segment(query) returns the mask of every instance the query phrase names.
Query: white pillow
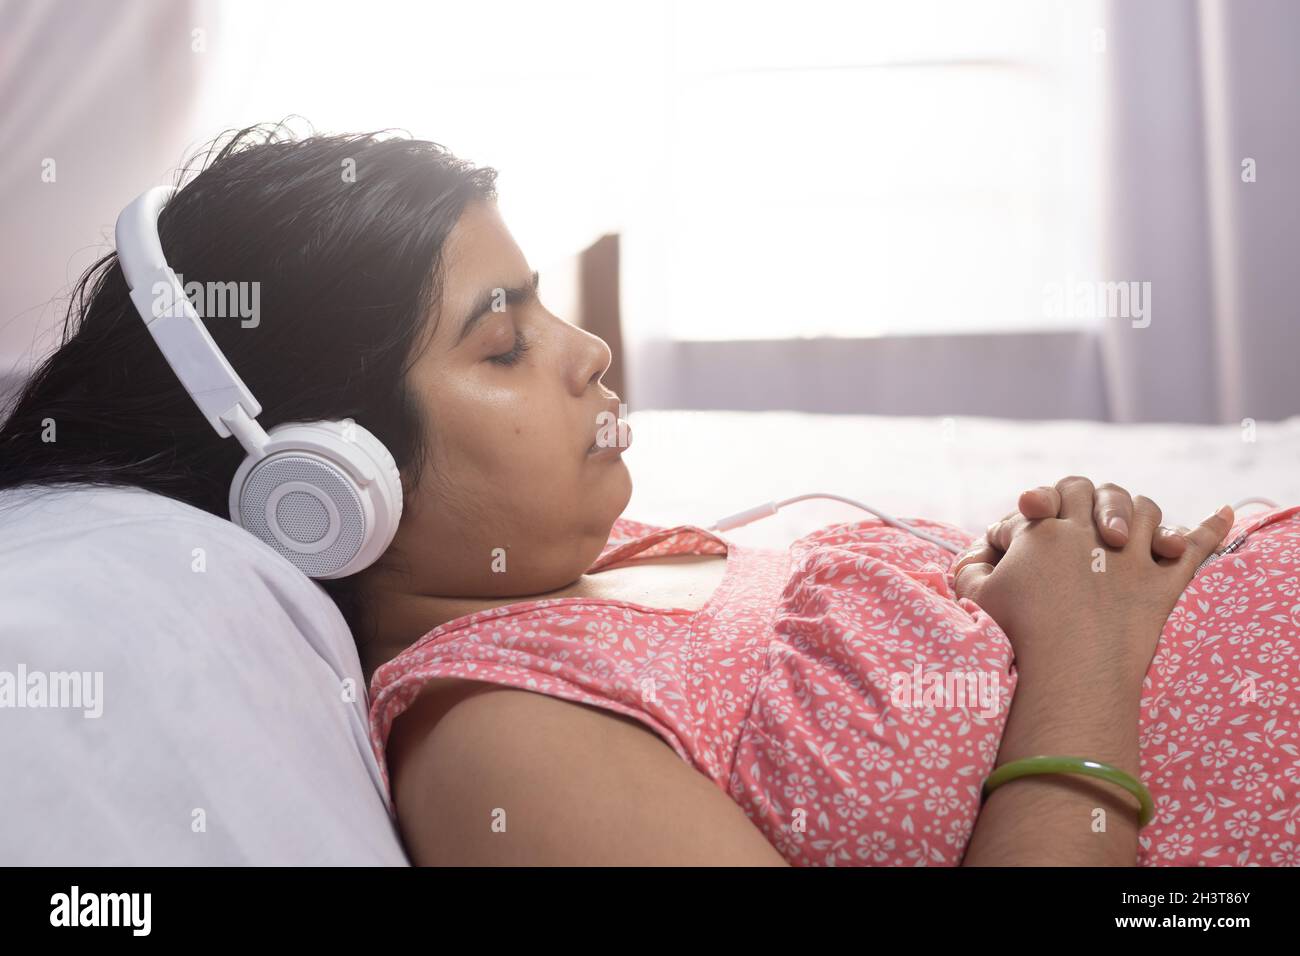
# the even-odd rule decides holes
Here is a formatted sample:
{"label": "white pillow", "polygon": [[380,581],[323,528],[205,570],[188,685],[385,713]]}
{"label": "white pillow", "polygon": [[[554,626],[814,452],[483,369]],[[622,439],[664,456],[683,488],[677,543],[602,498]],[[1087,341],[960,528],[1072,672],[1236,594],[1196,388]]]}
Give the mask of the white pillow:
{"label": "white pillow", "polygon": [[[0,818],[0,863],[11,865],[278,864],[407,864],[368,741],[366,690],[355,645],[338,609],[319,586],[243,529],[198,509],[139,489],[25,488],[0,492],[0,765],[4,776]],[[42,678],[54,689],[54,672],[82,672],[90,698],[101,674],[102,697],[73,707],[30,706]],[[63,683],[63,703],[73,702],[74,683]]]}

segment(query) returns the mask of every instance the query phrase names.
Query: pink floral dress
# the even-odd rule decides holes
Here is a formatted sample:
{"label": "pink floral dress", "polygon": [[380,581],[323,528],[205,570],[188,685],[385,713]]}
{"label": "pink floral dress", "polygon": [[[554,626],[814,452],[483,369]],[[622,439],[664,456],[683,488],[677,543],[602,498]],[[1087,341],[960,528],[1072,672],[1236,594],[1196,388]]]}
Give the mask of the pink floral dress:
{"label": "pink floral dress", "polygon": [[[726,573],[709,602],[697,610],[653,608],[621,601],[562,598],[523,602],[474,613],[440,625],[375,672],[371,687],[371,743],[386,774],[385,743],[393,723],[433,677],[467,678],[527,690],[614,711],[639,721],[736,802],[785,859],[795,865],[956,865],[962,858],[979,810],[981,784],[993,769],[1017,679],[1011,646],[1002,630],[976,604],[954,598],[948,551],[874,520],[832,525],[800,538],[784,551],[743,547],[694,526],[656,527],[621,519],[589,573],[637,559],[674,554],[726,554]],[[1144,684],[1141,712],[1141,776],[1156,800],[1156,817],[1140,834],[1139,863],[1147,865],[1300,865],[1300,742],[1296,698],[1300,668],[1300,507],[1241,518],[1228,539],[1237,546],[1200,569],[1169,618]],[[942,523],[918,520],[916,525],[964,546],[972,535]]]}

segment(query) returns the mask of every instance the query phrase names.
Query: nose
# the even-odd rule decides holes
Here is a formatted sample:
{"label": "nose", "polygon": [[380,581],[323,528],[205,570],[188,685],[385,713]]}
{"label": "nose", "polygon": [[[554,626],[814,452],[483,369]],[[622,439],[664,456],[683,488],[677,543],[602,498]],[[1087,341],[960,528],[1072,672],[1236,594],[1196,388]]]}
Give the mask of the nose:
{"label": "nose", "polygon": [[572,351],[575,356],[572,385],[574,394],[580,397],[594,384],[598,383],[609,367],[612,361],[612,353],[606,342],[598,336],[576,327],[571,326],[580,338],[577,347]]}

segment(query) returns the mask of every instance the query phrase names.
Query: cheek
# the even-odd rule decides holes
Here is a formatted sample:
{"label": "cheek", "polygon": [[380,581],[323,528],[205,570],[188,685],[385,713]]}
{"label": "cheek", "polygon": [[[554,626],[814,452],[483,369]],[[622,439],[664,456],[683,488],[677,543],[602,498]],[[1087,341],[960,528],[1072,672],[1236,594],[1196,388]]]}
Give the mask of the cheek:
{"label": "cheek", "polygon": [[458,496],[472,498],[484,506],[513,514],[524,504],[532,506],[561,504],[561,498],[572,495],[583,463],[577,446],[582,438],[572,426],[571,409],[565,407],[563,395],[521,371],[504,384],[447,373],[426,396],[432,425],[431,457],[445,487]]}
{"label": "cheek", "polygon": [[554,492],[572,484],[576,467],[573,436],[549,424],[548,420],[539,418],[514,421],[491,447],[492,467],[513,486],[518,486],[537,495]]}
{"label": "cheek", "polygon": [[517,409],[530,403],[522,402],[509,409],[481,409],[481,413],[458,427],[451,440],[443,445],[443,473],[462,494],[473,490],[478,499],[506,507],[510,501],[530,501],[536,504],[550,500],[560,491],[574,482],[578,456],[573,449],[576,437],[555,426],[561,416],[538,409],[525,413]]}

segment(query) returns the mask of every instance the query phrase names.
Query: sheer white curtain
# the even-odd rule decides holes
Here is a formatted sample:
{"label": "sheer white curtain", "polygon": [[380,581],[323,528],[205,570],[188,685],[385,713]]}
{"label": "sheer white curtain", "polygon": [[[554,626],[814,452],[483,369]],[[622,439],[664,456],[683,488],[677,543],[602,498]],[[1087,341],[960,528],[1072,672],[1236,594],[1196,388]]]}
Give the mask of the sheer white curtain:
{"label": "sheer white curtain", "polygon": [[[646,119],[658,166],[629,210],[623,236],[623,314],[632,394],[637,402],[669,407],[765,407],[924,414],[967,406],[987,414],[1104,415],[1096,343],[1097,315],[1052,308],[1048,290],[1101,279],[1103,116],[1106,30],[1102,3],[1032,0],[977,4],[952,0],[852,3],[814,0],[797,8],[775,2],[671,3],[659,108]],[[991,393],[973,370],[1014,333],[1047,332],[1049,341],[1028,351],[1061,364],[1050,377],[1026,370],[1026,402],[1007,388]]]}
{"label": "sheer white curtain", "polygon": [[[665,10],[663,3],[610,4],[593,0],[487,0],[473,3],[328,0],[191,0],[187,2],[68,0],[0,3],[0,127],[6,147],[0,154],[0,225],[10,259],[0,297],[0,372],[23,373],[52,342],[48,336],[63,303],[50,303],[109,244],[116,214],[138,191],[163,180],[202,145],[224,131],[295,115],[320,132],[351,132],[393,128],[442,143],[469,161],[499,167],[502,211],[527,255],[542,270],[622,226],[624,206],[653,169],[653,151],[643,141],[645,104],[656,94]],[[43,159],[56,161],[57,182],[42,184]]]}
{"label": "sheer white curtain", "polygon": [[[1300,5],[1284,0],[1154,0],[1092,4],[936,3],[801,5],[798,16],[760,5],[737,8],[729,23],[678,7],[662,111],[661,175],[649,181],[625,228],[624,304],[631,393],[638,403],[664,407],[758,408],[1201,422],[1278,419],[1299,413],[1300,301],[1290,287],[1300,236]],[[1149,289],[1148,317],[1091,306],[1046,322],[1051,287],[1102,294],[1119,285]],[[940,92],[944,76],[965,72],[970,84]]]}
{"label": "sheer white curtain", "polygon": [[60,299],[83,269],[110,248],[116,214],[138,191],[170,179],[172,170],[182,161],[197,94],[207,66],[205,50],[218,39],[211,4],[193,0],[171,3],[131,0],[92,4],[75,0],[8,1],[0,4],[0,170],[0,233],[5,243],[5,280],[0,286],[0,399],[54,343],[66,300]]}
{"label": "sheer white curtain", "polygon": [[[799,5],[797,17],[784,2],[675,3],[662,90],[667,101],[661,129],[653,129],[666,157],[661,173],[647,183],[638,219],[629,223],[629,326],[676,339],[714,340],[923,334],[1080,326],[1079,317],[1044,311],[1044,286],[1052,281],[1095,278],[1098,243],[1099,102],[1104,46],[1099,4],[1078,0],[1010,0],[984,5],[957,0],[857,3],[817,0]],[[639,252],[648,260],[638,276]]]}
{"label": "sheer white curtain", "polygon": [[1295,370],[1300,356],[1300,304],[1293,287],[1300,236],[1300,32],[1300,5],[1284,0],[1152,0],[1139,4],[1111,2],[1111,82],[1107,273],[1152,282],[1153,316],[1148,328],[1111,320],[1106,331],[1107,384],[1112,417],[1124,421],[1213,421],[1270,420],[1300,414],[1300,391]]}
{"label": "sheer white curtain", "polygon": [[639,118],[659,67],[662,3],[613,4],[596,0],[498,0],[410,2],[406,0],[277,0],[222,0],[220,7],[228,37],[220,54],[220,82],[207,85],[199,112],[213,125],[236,126],[298,114],[323,133],[395,128],[443,144],[464,159],[498,168],[502,212],[524,251],[537,267],[582,250],[603,233],[618,231],[627,197],[644,173]]}
{"label": "sheer white curtain", "polygon": [[[0,7],[0,232],[6,243],[6,282],[0,286],[0,378],[41,358],[63,308],[56,298],[106,248],[121,204],[170,174],[197,146],[223,130],[299,113],[324,132],[399,126],[501,170],[502,207],[524,250],[539,268],[580,250],[603,232],[622,232],[624,340],[633,407],[778,407],[905,414],[975,414],[1183,421],[1266,420],[1300,412],[1294,367],[1300,348],[1300,308],[1291,287],[1300,221],[1300,5],[1283,0],[1166,0],[1091,2],[729,3],[492,0],[482,3],[329,2],[9,0]],[[1152,323],[1045,315],[1045,286],[1074,279],[1152,283]]]}

